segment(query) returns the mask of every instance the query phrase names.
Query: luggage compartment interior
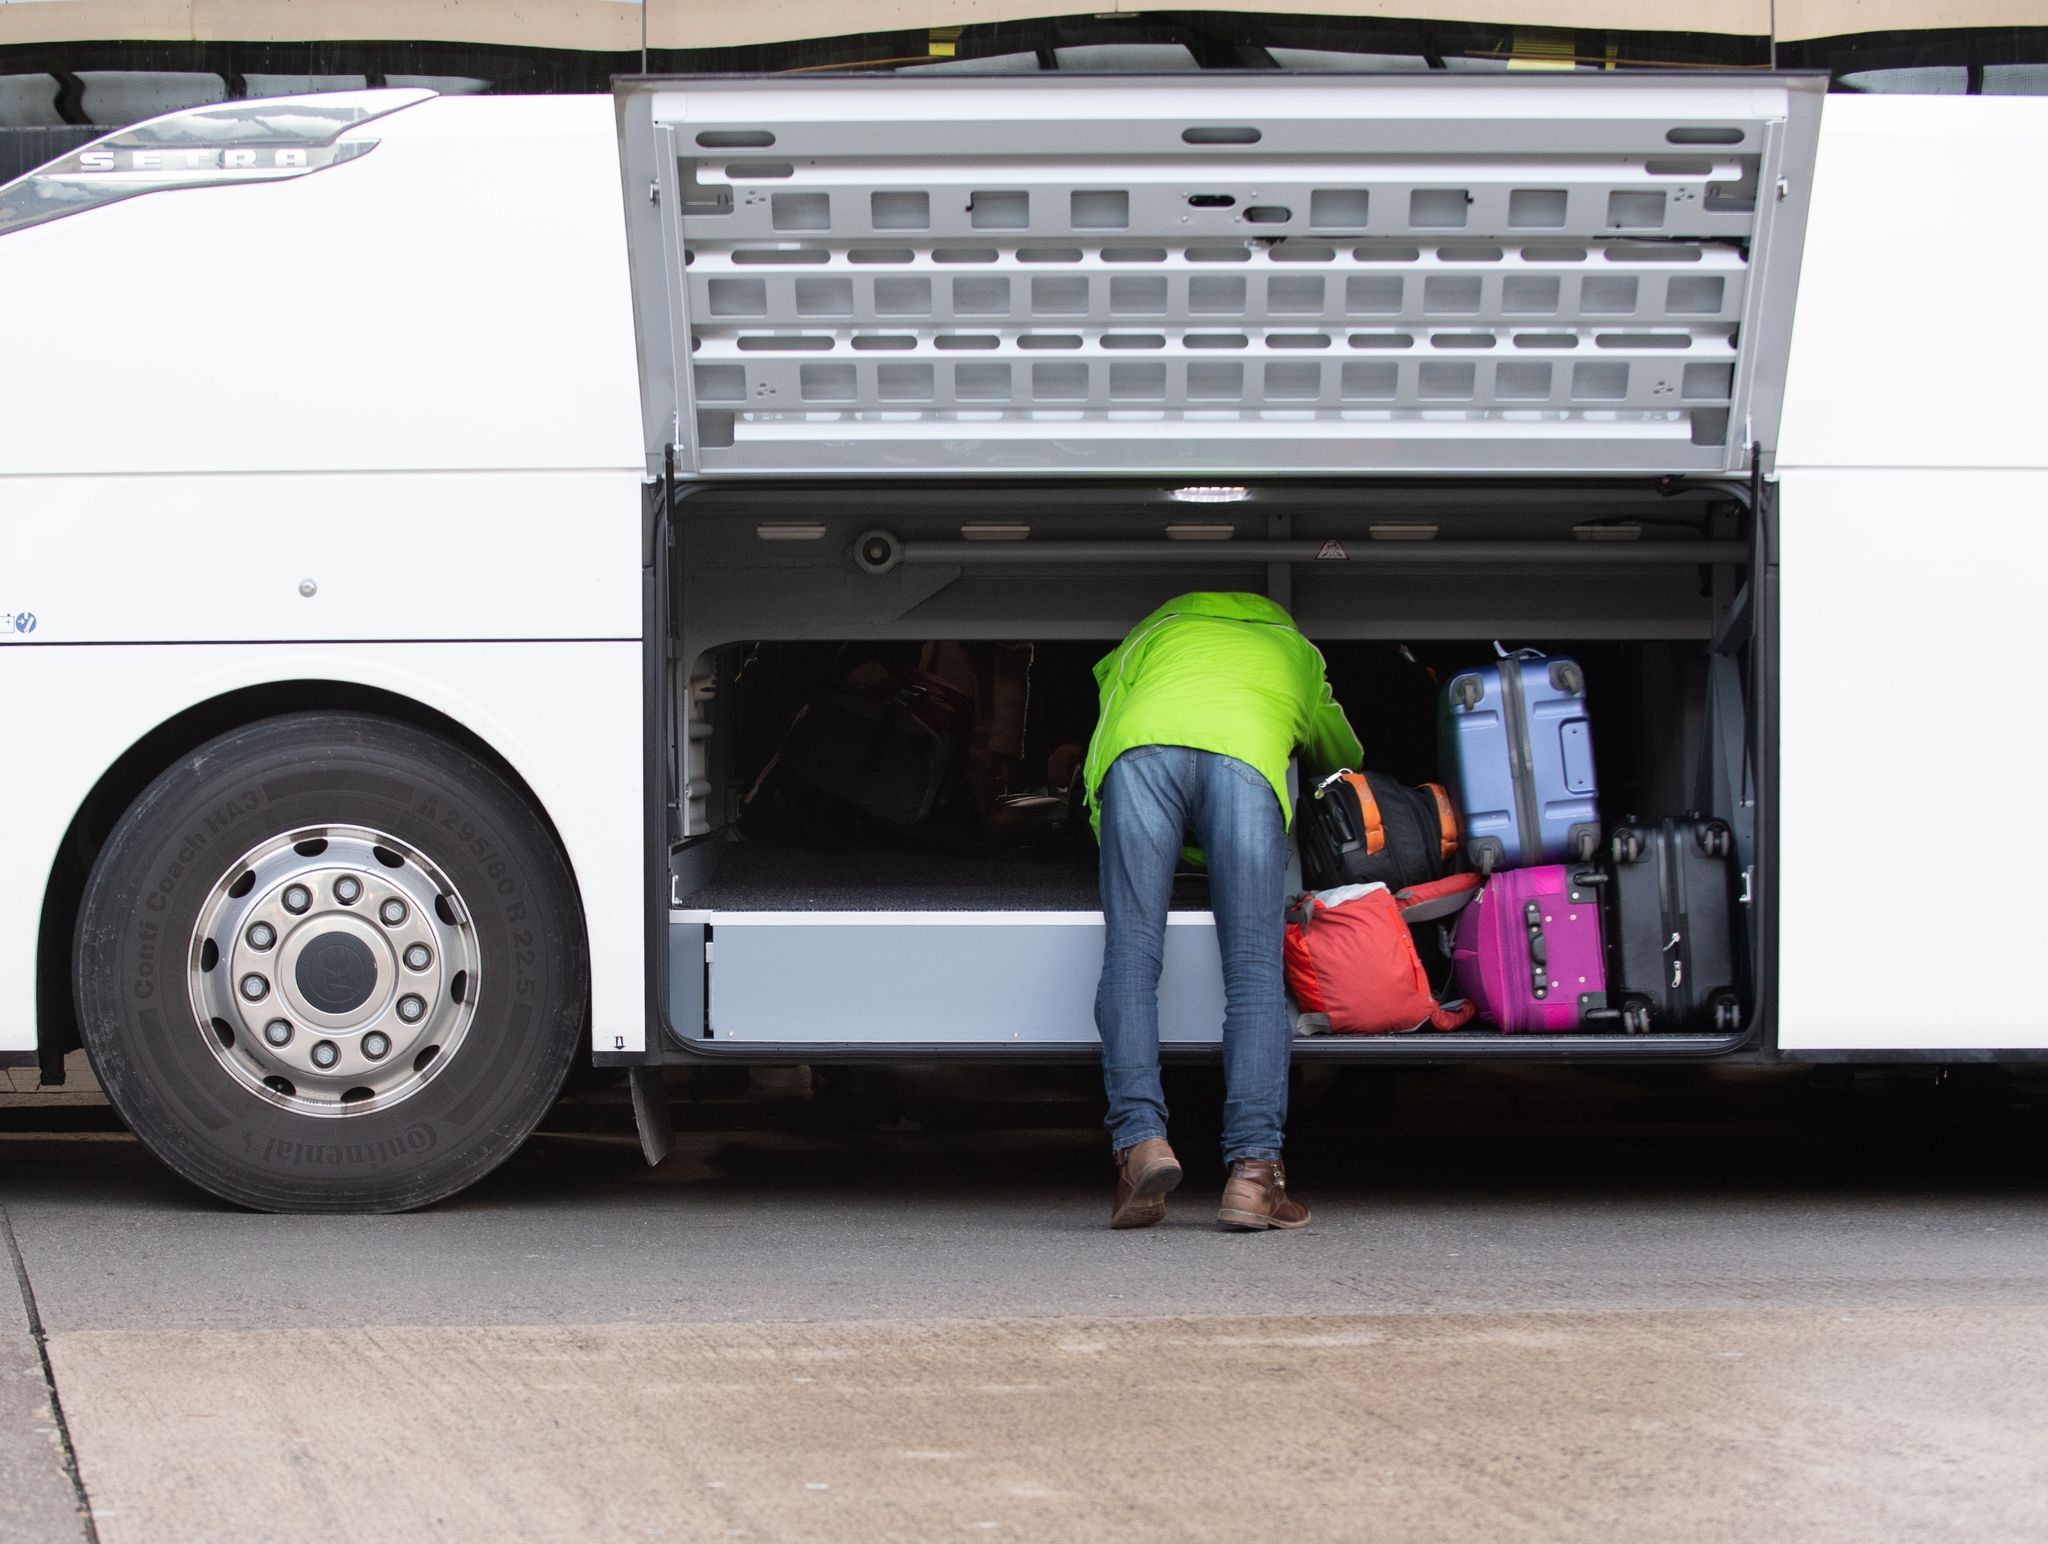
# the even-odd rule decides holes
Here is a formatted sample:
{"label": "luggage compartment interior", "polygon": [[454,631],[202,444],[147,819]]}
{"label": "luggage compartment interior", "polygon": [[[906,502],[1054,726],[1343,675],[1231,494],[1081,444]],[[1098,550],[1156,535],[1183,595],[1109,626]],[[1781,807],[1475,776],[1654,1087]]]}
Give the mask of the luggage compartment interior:
{"label": "luggage compartment interior", "polygon": [[[1746,898],[1758,863],[1756,617],[1748,558],[1756,531],[1747,488],[1666,480],[1659,482],[1200,487],[1115,485],[702,486],[675,497],[660,552],[673,636],[668,745],[672,1028],[684,1039],[745,1041],[774,1018],[788,982],[858,979],[865,960],[897,975],[892,1001],[955,993],[1016,970],[1018,996],[1049,974],[1062,980],[1061,1003],[1028,1010],[895,1015],[869,1032],[803,1019],[768,1038],[793,1043],[1093,1043],[1078,984],[1100,942],[1093,851],[1066,784],[1097,715],[1092,665],[1161,601],[1194,589],[1256,590],[1283,602],[1324,653],[1331,683],[1376,769],[1410,784],[1437,779],[1436,700],[1440,682],[1495,657],[1495,643],[1576,658],[1585,671],[1604,826],[1700,811],[1729,822]],[[898,680],[923,666],[980,694],[977,720],[1001,713],[994,753],[957,778],[929,816],[907,826],[848,813],[777,766],[797,715],[854,677]],[[1192,866],[1177,884],[1167,973],[1214,971],[1204,878]],[[1029,678],[1025,707],[990,708],[991,682],[1002,676],[1014,698],[1020,659]],[[1736,923],[1753,982],[1758,907],[1742,904]],[[1198,992],[1180,1006],[1199,1020],[1209,999]],[[740,991],[746,972],[761,975],[764,996]],[[1448,1038],[1500,1040],[1496,1031],[1475,1028]],[[1338,1041],[1346,1051],[1370,1051],[1377,1038]],[[1523,1042],[1613,1037],[1517,1036]]]}

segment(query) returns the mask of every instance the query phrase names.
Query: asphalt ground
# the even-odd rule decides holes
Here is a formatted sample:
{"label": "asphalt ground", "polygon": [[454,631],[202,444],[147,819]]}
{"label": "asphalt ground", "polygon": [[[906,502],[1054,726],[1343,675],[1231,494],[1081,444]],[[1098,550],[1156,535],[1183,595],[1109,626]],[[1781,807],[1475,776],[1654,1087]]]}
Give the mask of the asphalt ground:
{"label": "asphalt ground", "polygon": [[1289,1168],[1315,1224],[1284,1237],[1215,1230],[1214,1083],[1190,1070],[1170,1088],[1188,1180],[1158,1230],[1107,1231],[1108,1167],[1086,1082],[1062,1073],[774,1073],[745,1090],[722,1078],[678,1089],[679,1150],[650,1171],[601,1088],[484,1184],[428,1212],[396,1217],[270,1218],[226,1208],[184,1185],[82,1102],[0,1125],[0,1194],[47,1351],[48,1381],[25,1307],[0,1311],[0,1537],[17,1540],[749,1538],[828,1541],[996,1536],[1065,1540],[1979,1539],[2048,1537],[2048,1087],[1982,1069],[1935,1075],[1555,1068],[1316,1075],[1297,1095]]}

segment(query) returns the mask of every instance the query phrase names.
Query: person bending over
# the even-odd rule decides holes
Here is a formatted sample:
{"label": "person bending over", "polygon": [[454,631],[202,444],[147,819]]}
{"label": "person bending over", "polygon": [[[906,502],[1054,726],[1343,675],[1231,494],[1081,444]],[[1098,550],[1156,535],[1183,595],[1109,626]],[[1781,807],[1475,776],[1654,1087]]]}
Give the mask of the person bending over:
{"label": "person bending over", "polygon": [[1309,1221],[1308,1209],[1288,1195],[1281,1159],[1292,1031],[1282,984],[1289,762],[1296,750],[1317,774],[1360,763],[1362,748],[1328,686],[1323,658],[1278,603],[1247,593],[1195,593],[1177,597],[1146,618],[1095,668],[1101,709],[1084,770],[1090,813],[1101,843],[1100,888],[1106,927],[1104,962],[1096,999],[1111,1140],[1118,1172],[1110,1225],[1123,1229],[1156,1224],[1183,1172],[1170,1146],[1159,1066],[1158,989],[1175,869],[1190,835],[1205,855],[1225,985],[1223,1154],[1228,1173],[1217,1221],[1232,1229],[1299,1228]]}

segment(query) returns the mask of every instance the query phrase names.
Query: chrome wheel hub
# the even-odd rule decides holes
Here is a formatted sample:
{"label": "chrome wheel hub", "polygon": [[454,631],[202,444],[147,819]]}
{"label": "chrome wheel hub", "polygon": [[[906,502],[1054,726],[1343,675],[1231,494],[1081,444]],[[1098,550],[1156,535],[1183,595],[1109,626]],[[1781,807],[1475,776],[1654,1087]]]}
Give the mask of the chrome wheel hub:
{"label": "chrome wheel hub", "polygon": [[477,944],[468,911],[447,878],[422,855],[390,836],[367,828],[334,826],[286,832],[248,853],[219,878],[199,914],[187,959],[191,1001],[210,1047],[225,1068],[255,1094],[298,1113],[337,1117],[387,1107],[417,1091],[445,1066],[473,1020],[478,984]]}

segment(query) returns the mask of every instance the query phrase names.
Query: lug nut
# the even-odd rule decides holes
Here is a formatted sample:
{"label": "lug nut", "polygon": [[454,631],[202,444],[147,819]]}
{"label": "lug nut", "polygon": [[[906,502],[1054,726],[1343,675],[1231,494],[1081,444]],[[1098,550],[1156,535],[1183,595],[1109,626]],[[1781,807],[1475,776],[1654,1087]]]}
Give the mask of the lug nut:
{"label": "lug nut", "polygon": [[335,1066],[339,1059],[339,1049],[332,1041],[320,1041],[313,1046],[310,1057],[317,1068],[330,1069]]}
{"label": "lug nut", "polygon": [[379,910],[380,919],[387,925],[396,926],[405,921],[407,909],[402,901],[392,898],[383,902]]}
{"label": "lug nut", "polygon": [[416,995],[409,994],[400,998],[397,1004],[397,1011],[400,1018],[407,1023],[417,1023],[426,1013],[426,1005],[423,999]]}
{"label": "lug nut", "polygon": [[293,884],[285,889],[282,898],[283,904],[287,910],[295,914],[301,914],[309,909],[312,899],[310,890],[303,885]]}
{"label": "lug nut", "polygon": [[343,905],[353,905],[362,895],[362,886],[359,880],[352,876],[344,875],[336,880],[333,887],[336,899]]}
{"label": "lug nut", "polygon": [[404,950],[403,959],[406,966],[414,971],[424,971],[432,964],[432,955],[430,950],[425,944],[415,943]]}
{"label": "lug nut", "polygon": [[382,1033],[373,1031],[364,1037],[361,1044],[364,1055],[373,1060],[381,1059],[390,1051],[391,1043],[388,1037]]}
{"label": "lug nut", "polygon": [[266,998],[270,985],[262,975],[251,973],[243,977],[240,983],[241,994],[246,1001],[257,1002]]}
{"label": "lug nut", "polygon": [[276,943],[276,931],[268,922],[257,921],[246,930],[246,940],[252,948],[260,951],[269,949]]}
{"label": "lug nut", "polygon": [[273,1046],[282,1047],[289,1043],[293,1035],[293,1026],[288,1022],[280,1018],[267,1022],[264,1032],[265,1039]]}

